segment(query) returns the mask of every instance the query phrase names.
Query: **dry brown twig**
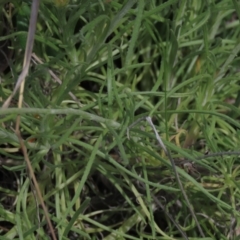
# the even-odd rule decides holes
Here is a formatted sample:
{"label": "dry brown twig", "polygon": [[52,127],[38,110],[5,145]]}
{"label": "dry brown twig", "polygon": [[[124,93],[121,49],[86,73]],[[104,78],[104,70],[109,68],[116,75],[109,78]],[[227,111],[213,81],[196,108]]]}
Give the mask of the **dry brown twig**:
{"label": "dry brown twig", "polygon": [[[201,227],[198,221],[192,205],[191,204],[183,187],[173,159],[170,153],[164,144],[159,135],[150,117],[142,117],[128,127],[127,132],[127,136],[129,140],[129,131],[130,129],[141,121],[146,120],[153,130],[156,138],[159,144],[164,151],[166,155],[169,159],[171,163],[176,179],[178,184],[180,188],[184,198],[187,204],[191,214],[193,218],[202,237],[206,237],[205,236]],[[183,237],[184,237],[186,238],[187,237],[183,235]]]}
{"label": "dry brown twig", "polygon": [[[28,35],[25,53],[24,57],[23,68],[21,73],[18,78],[17,82],[13,91],[6,101],[4,103],[2,107],[3,108],[8,108],[12,99],[18,90],[20,89],[19,95],[18,108],[22,107],[23,100],[23,96],[25,83],[25,79],[28,73],[30,64],[35,35],[37,19],[40,0],[33,0],[31,10],[31,14],[29,26]],[[28,155],[26,145],[25,147],[24,141],[21,135],[20,128],[21,119],[20,115],[18,115],[16,121],[16,127],[15,132],[19,140],[21,149],[22,149],[24,156],[25,161],[27,165],[28,170],[30,177],[32,180],[42,207],[53,239],[57,240],[53,227],[53,226],[49,217],[47,209],[44,203],[42,195],[37,181]]]}

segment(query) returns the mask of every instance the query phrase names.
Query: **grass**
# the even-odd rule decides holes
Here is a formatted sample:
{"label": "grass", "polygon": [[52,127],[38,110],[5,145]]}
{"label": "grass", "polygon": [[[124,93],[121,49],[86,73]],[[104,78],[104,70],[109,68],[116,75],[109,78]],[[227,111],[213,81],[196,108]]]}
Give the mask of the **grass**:
{"label": "grass", "polygon": [[[0,108],[0,200],[0,239],[53,239],[49,225],[28,166],[26,156],[29,159],[57,239],[160,239],[239,239],[239,183],[240,128],[239,119],[240,89],[239,85],[240,17],[240,6],[237,0],[187,1],[168,0],[86,1],[77,0],[49,1],[40,2],[33,52],[23,95],[23,106],[19,107],[18,93],[14,95],[9,108]],[[0,98],[2,106],[11,94],[22,69],[30,19],[31,7],[29,1],[12,1],[12,5],[2,1],[1,5],[0,44]],[[23,146],[14,126],[19,123]]]}

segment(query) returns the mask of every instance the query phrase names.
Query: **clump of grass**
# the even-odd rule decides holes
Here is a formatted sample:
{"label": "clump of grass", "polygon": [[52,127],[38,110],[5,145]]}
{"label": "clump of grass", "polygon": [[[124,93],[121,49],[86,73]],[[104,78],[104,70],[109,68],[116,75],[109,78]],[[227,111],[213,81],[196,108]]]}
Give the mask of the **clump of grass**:
{"label": "clump of grass", "polygon": [[[25,163],[22,149],[14,127],[17,115],[21,116],[20,131],[45,204],[57,239],[235,239],[239,234],[239,171],[237,155],[215,155],[211,158],[197,159],[208,152],[213,153],[234,151],[239,149],[239,57],[239,29],[240,6],[236,0],[212,1],[164,1],[93,1],[41,1],[38,13],[38,19],[31,63],[24,91],[22,108],[17,107],[17,96],[12,99],[9,109],[1,108],[0,147],[1,176],[0,180],[1,212],[0,228],[2,239],[50,239],[50,229]],[[7,55],[7,67],[1,70],[1,103],[13,92],[15,82],[21,72],[31,10],[29,1],[12,1],[12,5],[4,5],[1,17],[9,27],[7,32],[2,30],[1,42],[8,41],[13,55]],[[157,132],[144,122],[131,128],[130,138],[126,137],[130,124],[149,116]],[[170,160],[163,148],[171,154],[174,164]],[[159,147],[158,134],[164,147]]]}

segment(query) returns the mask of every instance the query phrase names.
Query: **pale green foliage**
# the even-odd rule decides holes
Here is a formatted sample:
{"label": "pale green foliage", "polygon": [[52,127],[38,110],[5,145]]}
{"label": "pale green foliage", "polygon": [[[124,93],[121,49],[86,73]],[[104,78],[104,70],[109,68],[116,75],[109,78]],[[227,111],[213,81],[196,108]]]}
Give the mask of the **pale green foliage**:
{"label": "pale green foliage", "polygon": [[[239,159],[235,156],[218,156],[199,161],[195,159],[207,151],[214,152],[238,150],[240,146],[239,121],[240,88],[239,84],[240,18],[240,6],[237,0],[214,0],[208,1],[188,0],[137,0],[117,1],[113,0],[71,1],[41,1],[34,48],[34,53],[44,63],[33,61],[24,92],[24,109],[13,109],[1,110],[0,143],[0,160],[4,162],[1,172],[8,176],[1,180],[1,222],[9,223],[1,229],[1,239],[36,239],[36,231],[40,239],[48,239],[45,219],[33,193],[17,138],[13,130],[16,114],[22,114],[21,130],[26,142],[30,158],[59,239],[65,240],[76,234],[76,239],[182,239],[179,226],[189,239],[234,239],[235,230],[239,220]],[[14,56],[10,61],[11,70],[1,73],[0,95],[4,100],[10,93],[22,66],[23,51],[27,33],[26,25],[29,19],[29,1],[19,1],[15,6],[12,19],[15,29],[6,36],[1,36],[0,40],[13,39]],[[152,129],[144,121],[130,130],[130,139],[127,138],[127,127],[143,116],[150,116],[159,134],[178,166],[180,159],[188,159],[181,168],[177,168],[184,188],[205,236],[201,236],[177,183],[169,161],[158,144]],[[3,184],[4,180],[15,182],[15,187]],[[53,72],[63,83],[58,83],[49,70]],[[196,162],[201,166],[192,168],[190,161]],[[18,107],[14,100],[11,107]]]}

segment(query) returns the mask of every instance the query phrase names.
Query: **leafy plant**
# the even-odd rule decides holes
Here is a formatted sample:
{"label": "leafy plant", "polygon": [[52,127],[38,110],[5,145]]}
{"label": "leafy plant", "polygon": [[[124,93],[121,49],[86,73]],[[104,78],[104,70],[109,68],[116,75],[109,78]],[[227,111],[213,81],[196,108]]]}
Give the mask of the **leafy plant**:
{"label": "leafy plant", "polygon": [[[47,216],[51,221],[56,239],[231,239],[235,239],[239,234],[239,130],[239,29],[240,6],[236,0],[190,1],[162,0],[94,1],[71,0],[67,1],[42,1],[39,7],[34,44],[28,76],[25,81],[22,106],[13,89],[22,69],[28,33],[28,25],[32,21],[30,1],[12,1],[11,13],[5,5],[1,14],[12,26],[0,40],[12,42],[6,49],[12,52],[5,67],[1,69],[0,97],[3,106],[0,111],[0,162],[1,166],[0,189],[1,203],[0,226],[2,239],[50,239],[50,231]],[[43,199],[47,208],[48,215],[44,214],[26,162],[28,156]],[[4,102],[12,94],[13,98],[9,108],[5,108]],[[17,122],[23,142],[14,128]]]}

